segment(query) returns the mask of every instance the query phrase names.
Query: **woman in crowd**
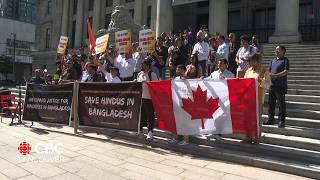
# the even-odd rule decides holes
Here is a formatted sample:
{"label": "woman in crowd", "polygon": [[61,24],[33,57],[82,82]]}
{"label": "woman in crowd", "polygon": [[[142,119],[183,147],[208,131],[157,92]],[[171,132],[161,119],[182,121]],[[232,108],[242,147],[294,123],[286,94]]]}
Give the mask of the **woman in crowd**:
{"label": "woman in crowd", "polygon": [[[250,67],[246,72],[244,78],[255,78],[258,82],[258,95],[259,115],[259,120],[260,128],[261,130],[261,120],[263,111],[263,107],[265,96],[266,90],[269,89],[270,85],[270,74],[268,70],[264,67],[261,64],[261,58],[259,54],[254,54],[249,60]],[[256,137],[253,141],[253,137],[249,137],[249,136],[243,141],[241,142],[246,143],[252,143],[259,144],[260,141],[261,131],[259,131],[258,137]]]}
{"label": "woman in crowd", "polygon": [[186,68],[186,74],[187,78],[191,79],[200,78],[200,77],[202,73],[202,71],[201,66],[198,66],[198,58],[196,54],[192,54],[190,58],[190,61]]}

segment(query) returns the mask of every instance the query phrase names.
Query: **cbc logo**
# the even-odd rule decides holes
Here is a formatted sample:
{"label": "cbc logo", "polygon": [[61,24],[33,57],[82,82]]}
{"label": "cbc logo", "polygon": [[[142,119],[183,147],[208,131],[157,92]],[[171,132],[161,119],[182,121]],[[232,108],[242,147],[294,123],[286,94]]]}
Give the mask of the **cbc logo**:
{"label": "cbc logo", "polygon": [[36,153],[43,154],[62,154],[63,152],[63,144],[59,143],[58,144],[44,143],[38,143],[37,145],[36,143],[35,149],[34,147]]}
{"label": "cbc logo", "polygon": [[[59,143],[58,144],[44,143],[37,143],[33,149],[34,149],[36,153],[41,154],[62,154],[63,152],[63,144]],[[18,148],[19,152],[24,155],[29,154],[30,154],[31,149],[31,145],[29,143],[25,142],[19,144],[21,145]]]}

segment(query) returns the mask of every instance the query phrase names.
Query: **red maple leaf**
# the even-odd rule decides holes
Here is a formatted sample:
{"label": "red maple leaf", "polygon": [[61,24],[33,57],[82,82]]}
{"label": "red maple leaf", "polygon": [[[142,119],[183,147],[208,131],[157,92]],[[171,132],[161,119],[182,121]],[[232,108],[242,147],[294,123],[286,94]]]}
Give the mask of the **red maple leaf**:
{"label": "red maple leaf", "polygon": [[192,101],[188,96],[188,99],[182,99],[183,105],[183,107],[182,108],[192,116],[191,120],[197,119],[201,119],[202,121],[202,129],[204,129],[204,119],[207,118],[212,118],[212,114],[219,108],[218,101],[219,103],[219,98],[215,99],[214,100],[211,96],[207,101],[207,90],[203,91],[202,90],[199,84],[196,91],[192,91],[194,101]]}

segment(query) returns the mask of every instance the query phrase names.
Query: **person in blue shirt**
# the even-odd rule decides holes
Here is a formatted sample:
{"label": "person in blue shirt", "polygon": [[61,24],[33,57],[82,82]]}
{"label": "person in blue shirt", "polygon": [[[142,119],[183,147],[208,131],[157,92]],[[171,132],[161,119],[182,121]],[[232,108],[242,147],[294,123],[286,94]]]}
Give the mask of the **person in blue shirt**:
{"label": "person in blue shirt", "polygon": [[288,85],[287,78],[288,73],[289,69],[289,61],[287,57],[285,57],[286,49],[284,46],[277,46],[275,52],[275,53],[277,57],[271,61],[269,68],[271,79],[271,84],[269,92],[269,118],[265,125],[273,125],[274,123],[274,119],[276,102],[278,101],[279,107],[279,123],[278,127],[280,128],[284,128],[285,126],[286,110],[285,95],[287,92]]}

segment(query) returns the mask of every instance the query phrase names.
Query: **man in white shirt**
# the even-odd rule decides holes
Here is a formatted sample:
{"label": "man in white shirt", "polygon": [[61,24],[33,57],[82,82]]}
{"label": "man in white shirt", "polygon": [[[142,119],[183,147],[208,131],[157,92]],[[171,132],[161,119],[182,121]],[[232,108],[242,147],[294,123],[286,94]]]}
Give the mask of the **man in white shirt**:
{"label": "man in white shirt", "polygon": [[220,34],[218,38],[219,42],[219,46],[215,55],[215,56],[217,60],[221,59],[225,59],[228,60],[229,54],[229,47],[227,43],[225,41],[225,36],[221,35]]}
{"label": "man in white shirt", "polygon": [[201,66],[202,70],[202,76],[204,76],[206,75],[206,71],[207,67],[206,68],[206,63],[208,59],[209,53],[209,45],[208,43],[204,41],[204,33],[201,31],[200,30],[197,34],[197,38],[198,42],[195,45],[193,49],[192,54],[197,54],[198,58],[198,65]]}
{"label": "man in white shirt", "polygon": [[132,43],[132,47],[133,51],[132,57],[135,63],[134,72],[134,78],[137,78],[138,73],[141,71],[141,62],[143,61],[144,57],[144,53],[141,52],[141,48],[139,48],[139,43],[135,42],[137,43]]}
{"label": "man in white shirt", "polygon": [[135,65],[136,64],[134,60],[133,61],[131,52],[130,52],[123,54],[119,54],[115,61],[114,62],[114,66],[118,68],[120,73],[120,79],[123,81],[132,81],[134,79],[133,76]]}
{"label": "man in white shirt", "polygon": [[219,59],[218,62],[218,68],[219,68],[218,70],[213,72],[214,73],[210,73],[212,74],[205,79],[221,79],[234,78],[234,74],[227,69],[228,65],[228,61],[225,59]]}
{"label": "man in white shirt", "polygon": [[249,64],[249,58],[255,54],[256,52],[257,54],[257,49],[254,47],[249,45],[249,37],[250,36],[244,35],[240,37],[241,41],[241,46],[243,47],[239,48],[239,49],[236,56],[236,61],[238,65],[237,74],[237,78],[243,78],[247,69],[249,69],[250,65]]}

